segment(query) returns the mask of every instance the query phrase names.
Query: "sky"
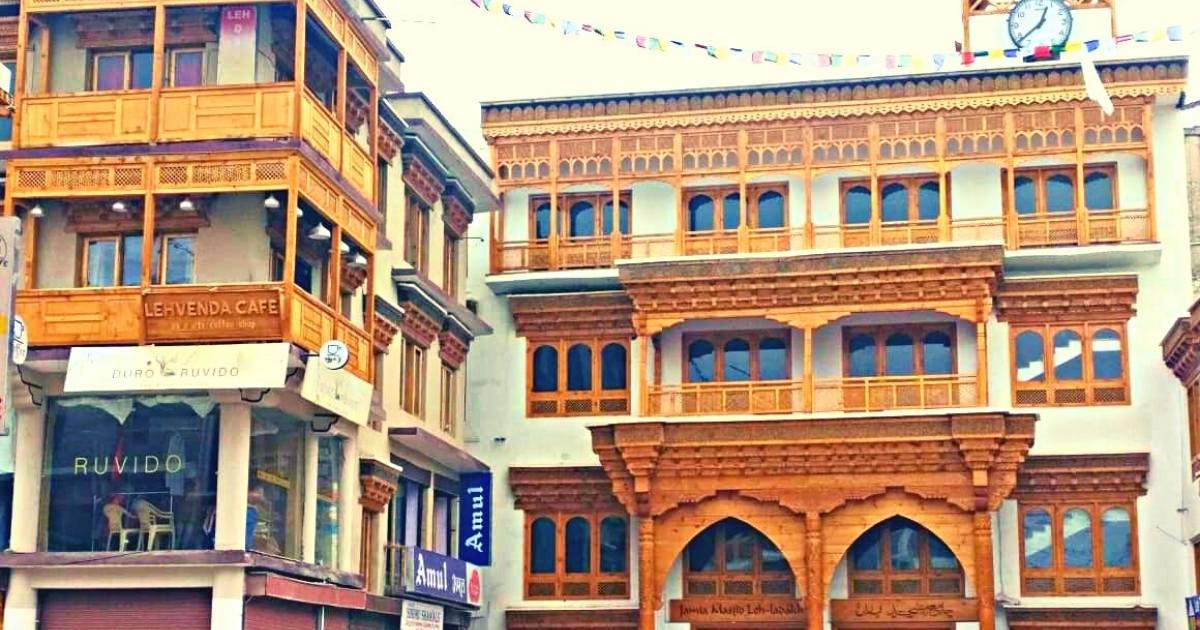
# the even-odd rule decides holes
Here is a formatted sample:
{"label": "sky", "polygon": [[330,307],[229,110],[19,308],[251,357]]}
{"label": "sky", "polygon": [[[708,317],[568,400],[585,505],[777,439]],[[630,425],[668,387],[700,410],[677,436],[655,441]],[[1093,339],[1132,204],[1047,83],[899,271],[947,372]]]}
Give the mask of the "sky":
{"label": "sky", "polygon": [[[406,57],[401,76],[407,90],[425,92],[481,155],[487,156],[478,121],[480,102],[559,96],[770,83],[841,77],[828,70],[807,69],[787,64],[755,64],[736,60],[714,61],[698,51],[658,53],[641,50],[628,43],[608,42],[593,35],[563,36],[560,30],[529,25],[524,19],[482,11],[469,0],[377,0],[394,24],[388,35]],[[531,10],[562,18],[670,39],[758,49],[808,53],[927,53],[952,51],[962,36],[960,0],[656,0],[497,0],[510,2],[517,11]],[[1118,29],[1124,33],[1182,24],[1189,33],[1200,27],[1200,0],[1119,0]],[[1200,48],[1200,33],[1195,33],[1186,44],[1171,45],[1180,55]],[[1193,124],[1200,124],[1200,111],[1192,110]]]}

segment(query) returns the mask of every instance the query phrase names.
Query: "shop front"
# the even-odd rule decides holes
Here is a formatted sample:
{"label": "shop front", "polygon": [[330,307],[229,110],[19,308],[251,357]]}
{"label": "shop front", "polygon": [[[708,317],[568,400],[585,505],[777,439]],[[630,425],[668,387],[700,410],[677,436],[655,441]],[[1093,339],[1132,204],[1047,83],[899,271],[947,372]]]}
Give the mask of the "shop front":
{"label": "shop front", "polygon": [[482,603],[482,575],[479,567],[458,559],[413,546],[402,547],[402,578],[388,587],[389,594],[403,599],[402,605],[401,630],[466,630],[470,625],[471,615]]}

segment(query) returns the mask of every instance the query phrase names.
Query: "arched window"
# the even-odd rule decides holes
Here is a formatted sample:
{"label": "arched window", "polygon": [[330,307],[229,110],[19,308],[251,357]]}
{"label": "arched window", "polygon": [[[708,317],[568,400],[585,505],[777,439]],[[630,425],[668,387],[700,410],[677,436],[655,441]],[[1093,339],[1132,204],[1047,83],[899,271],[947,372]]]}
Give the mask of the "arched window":
{"label": "arched window", "polygon": [[1041,335],[1033,331],[1024,331],[1017,335],[1015,342],[1016,366],[1016,377],[1018,382],[1044,382],[1046,377],[1046,368],[1044,356],[1044,341]]}
{"label": "arched window", "polygon": [[601,389],[606,390],[627,390],[627,352],[625,347],[618,343],[608,343],[601,351]]}
{"label": "arched window", "polygon": [[599,569],[601,573],[624,573],[627,569],[627,559],[628,531],[626,519],[615,516],[610,516],[601,520],[599,538]]}
{"label": "arched window", "polygon": [[552,392],[558,389],[558,350],[551,346],[539,346],[533,352],[533,392]]}
{"label": "arched window", "polygon": [[877,525],[861,535],[850,547],[848,567],[851,597],[954,595],[961,595],[964,591],[964,580],[961,567],[951,550],[933,534],[919,524],[902,517],[894,517]]}
{"label": "arched window", "polygon": [[1101,518],[1101,533],[1103,544],[1103,567],[1127,568],[1132,566],[1132,541],[1131,520],[1129,511],[1124,508],[1113,507],[1103,511]]}
{"label": "arched window", "polygon": [[784,214],[785,210],[784,198],[782,194],[776,191],[767,191],[760,194],[757,201],[757,227],[761,229],[771,229],[784,227],[786,223]]}
{"label": "arched window", "polygon": [[891,376],[912,375],[915,370],[913,340],[908,334],[896,333],[889,336],[885,342],[885,374]]}
{"label": "arched window", "polygon": [[592,351],[589,345],[580,343],[570,347],[567,354],[567,391],[590,391],[592,387]]}
{"label": "arched window", "polygon": [[750,345],[743,339],[732,339],[725,343],[723,350],[723,381],[747,381],[751,379]]}
{"label": "arched window", "polygon": [[921,184],[918,191],[918,219],[921,221],[932,221],[937,220],[941,211],[940,190],[939,183],[935,181],[929,181]]}
{"label": "arched window", "polygon": [[883,187],[881,194],[881,213],[883,222],[903,222],[909,220],[909,196],[907,187],[900,183],[892,183]]}
{"label": "arched window", "polygon": [[943,375],[953,373],[953,362],[951,339],[945,332],[934,331],[926,334],[922,342],[922,372],[927,375]]}
{"label": "arched window", "polygon": [[1063,554],[1063,566],[1069,568],[1091,568],[1093,564],[1093,550],[1091,516],[1085,509],[1074,508],[1064,512],[1062,526]]}
{"label": "arched window", "polygon": [[1083,380],[1083,347],[1081,339],[1078,333],[1072,330],[1060,330],[1053,336],[1053,349],[1054,377],[1055,381],[1078,380]]}
{"label": "arched window", "polygon": [[713,344],[705,340],[696,340],[688,345],[688,382],[712,382],[715,378],[715,361]]}
{"label": "arched window", "polygon": [[1023,175],[1019,175],[1014,178],[1014,194],[1015,210],[1018,215],[1028,215],[1033,214],[1037,211],[1036,190],[1033,178]]}
{"label": "arched window", "polygon": [[897,521],[890,528],[890,538],[889,542],[890,554],[890,565],[893,570],[906,571],[916,571],[921,569],[920,535],[922,530],[914,523]]}
{"label": "arched window", "polygon": [[740,224],[740,196],[737,192],[724,196],[722,211],[722,230],[737,230]]}
{"label": "arched window", "polygon": [[580,201],[575,203],[571,206],[569,214],[570,218],[569,235],[572,238],[586,238],[595,236],[595,215],[593,203],[586,201]]}
{"label": "arched window", "polygon": [[1122,342],[1119,334],[1114,330],[1106,328],[1097,331],[1092,335],[1091,348],[1093,376],[1096,379],[1118,379],[1122,377],[1123,373]]}
{"label": "arched window", "polygon": [[1104,171],[1092,171],[1085,176],[1085,205],[1090,210],[1109,210],[1115,208],[1112,181],[1109,174]]}
{"label": "arched window", "polygon": [[[630,211],[629,206],[623,199],[618,205],[619,222],[618,226],[619,234],[626,235],[630,235]],[[603,205],[602,230],[603,235],[607,236],[612,234],[613,225],[612,208],[611,200]]]}
{"label": "arched window", "polygon": [[706,195],[696,195],[689,200],[688,207],[688,231],[710,231],[714,229],[713,213],[714,207],[712,199]]}
{"label": "arched window", "polygon": [[855,335],[849,342],[849,369],[848,376],[853,377],[869,377],[877,375],[877,361],[875,340],[871,335]]}
{"label": "arched window", "polygon": [[769,596],[794,597],[794,577],[786,560],[776,545],[751,526],[736,519],[728,518],[710,526],[692,539],[685,548],[684,579],[684,596],[719,595]]}
{"label": "arched window", "polygon": [[1029,569],[1044,569],[1052,567],[1053,536],[1051,515],[1046,510],[1036,509],[1025,513],[1023,521],[1024,556],[1024,566]]}
{"label": "arched window", "polygon": [[591,527],[588,520],[581,516],[571,518],[567,523],[565,530],[565,572],[569,574],[574,573],[589,573],[591,569]]}
{"label": "arched window", "polygon": [[782,339],[772,337],[760,340],[758,353],[759,359],[759,380],[785,380],[789,378],[790,372],[788,361],[786,342]]}
{"label": "arched window", "polygon": [[535,231],[534,238],[538,240],[544,240],[549,238],[551,233],[551,211],[549,201],[538,205],[535,210]]}
{"label": "arched window", "polygon": [[855,225],[866,224],[870,222],[872,212],[871,205],[871,192],[869,188],[861,185],[852,187],[846,190],[844,203],[845,213],[844,222],[849,225]]}
{"label": "arched window", "polygon": [[542,517],[535,520],[530,528],[530,572],[534,574],[555,574],[556,536],[556,529],[552,518]]}
{"label": "arched window", "polygon": [[1045,184],[1045,190],[1046,208],[1048,212],[1069,212],[1074,210],[1075,202],[1074,182],[1071,176],[1064,174],[1056,174],[1047,177]]}

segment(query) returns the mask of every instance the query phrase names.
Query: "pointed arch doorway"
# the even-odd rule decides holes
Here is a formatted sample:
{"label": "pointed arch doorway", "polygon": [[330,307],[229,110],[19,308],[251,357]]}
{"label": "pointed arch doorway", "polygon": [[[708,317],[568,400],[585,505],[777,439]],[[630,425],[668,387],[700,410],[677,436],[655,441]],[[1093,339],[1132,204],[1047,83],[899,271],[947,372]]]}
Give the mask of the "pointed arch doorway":
{"label": "pointed arch doorway", "polygon": [[692,630],[796,630],[805,628],[804,608],[797,594],[796,578],[787,560],[776,544],[752,526],[738,519],[730,517],[714,523],[695,536],[684,549],[682,556],[682,599],[670,602],[670,621],[690,623]]}
{"label": "pointed arch doorway", "polygon": [[962,566],[949,546],[921,524],[902,516],[895,516],[879,523],[861,535],[851,546],[846,555],[846,597],[830,599],[833,630],[873,630],[885,628],[903,630],[954,630],[957,621],[974,621],[978,619],[978,602],[966,597],[967,585]]}

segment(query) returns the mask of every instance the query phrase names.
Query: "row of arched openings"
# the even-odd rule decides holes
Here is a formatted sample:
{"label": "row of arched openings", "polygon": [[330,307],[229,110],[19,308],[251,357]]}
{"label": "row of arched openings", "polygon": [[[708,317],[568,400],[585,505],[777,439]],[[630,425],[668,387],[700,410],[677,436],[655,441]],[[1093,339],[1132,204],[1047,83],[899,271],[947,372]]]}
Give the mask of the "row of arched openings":
{"label": "row of arched openings", "polygon": [[952,337],[953,329],[928,331],[923,333],[899,331],[895,332],[879,331],[851,332],[847,344],[847,357],[846,376],[853,377],[932,375],[947,375],[955,372],[954,346]]}
{"label": "row of arched openings", "polygon": [[[580,342],[567,347],[565,366],[565,391],[593,391],[595,383],[593,348],[591,344]],[[622,343],[612,342],[601,347],[599,359],[599,385],[601,390],[617,391],[628,389],[627,368],[627,349]],[[551,345],[541,345],[534,349],[532,357],[532,392],[552,392],[560,390],[559,348]]]}
{"label": "row of arched openings", "polygon": [[[1018,382],[1044,382],[1049,378],[1056,382],[1085,380],[1088,376],[1088,366],[1090,366],[1090,378],[1098,380],[1115,380],[1123,377],[1124,365],[1121,334],[1113,328],[1100,328],[1090,332],[1088,347],[1084,346],[1083,336],[1076,329],[1059,329],[1050,336],[1051,346],[1047,347],[1042,331],[1026,330],[1017,334],[1014,341]],[[1053,357],[1052,368],[1046,358],[1048,354]]]}
{"label": "row of arched openings", "polygon": [[786,380],[790,378],[788,343],[783,337],[766,336],[755,339],[736,337],[723,342],[706,339],[694,339],[687,344],[687,381],[693,383]]}
{"label": "row of arched openings", "polygon": [[[687,230],[692,231],[722,231],[737,230],[741,224],[741,197],[737,191],[725,193],[695,194],[689,198],[687,208]],[[748,226],[759,229],[772,229],[786,227],[786,206],[783,194],[775,190],[767,190],[756,195],[752,208],[748,208]]]}
{"label": "row of arched openings", "polygon": [[[594,201],[580,200],[569,203],[562,216],[566,219],[560,227],[560,232],[571,238],[580,239],[593,238],[599,236],[610,236],[614,230],[612,202],[608,201],[601,204],[600,212],[595,211],[597,205]],[[534,212],[534,221],[533,230],[535,240],[547,240],[551,234],[551,206],[547,201],[536,205]],[[616,228],[619,234],[630,235],[630,210],[629,203],[623,200],[619,202]]]}

